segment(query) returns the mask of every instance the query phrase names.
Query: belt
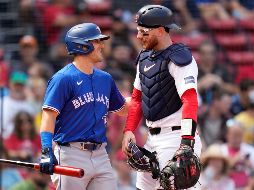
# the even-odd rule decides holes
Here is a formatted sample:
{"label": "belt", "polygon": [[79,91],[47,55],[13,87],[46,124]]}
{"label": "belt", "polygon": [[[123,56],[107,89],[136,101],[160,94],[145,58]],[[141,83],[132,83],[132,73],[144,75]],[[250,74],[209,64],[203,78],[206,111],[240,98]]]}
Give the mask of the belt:
{"label": "belt", "polygon": [[[97,150],[101,147],[102,143],[98,143],[86,142],[79,142],[67,143],[63,143],[57,142],[58,145],[62,146],[73,147],[71,146],[79,148],[80,150],[87,151],[92,151]],[[79,146],[74,146],[77,145]]]}
{"label": "belt", "polygon": [[[153,128],[149,127],[149,131],[151,135],[156,135],[160,134],[161,130],[161,127],[157,127]],[[181,126],[172,126],[171,129],[171,131],[180,130],[181,128]]]}

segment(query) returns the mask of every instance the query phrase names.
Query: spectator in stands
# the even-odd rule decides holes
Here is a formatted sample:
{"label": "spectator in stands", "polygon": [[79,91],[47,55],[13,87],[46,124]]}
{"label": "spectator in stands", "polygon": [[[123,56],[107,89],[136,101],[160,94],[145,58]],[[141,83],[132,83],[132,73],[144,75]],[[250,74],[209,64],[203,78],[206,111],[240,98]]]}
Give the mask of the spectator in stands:
{"label": "spectator in stands", "polygon": [[55,72],[56,72],[61,69],[69,63],[71,62],[72,57],[68,55],[65,44],[61,42],[59,42],[51,46],[49,54],[49,58],[50,62],[51,63],[53,67]]}
{"label": "spectator in stands", "polygon": [[229,0],[229,5],[231,13],[231,15],[237,19],[248,19],[252,20],[254,17],[254,11],[253,13],[254,8],[254,4],[253,0]]}
{"label": "spectator in stands", "polygon": [[22,22],[23,20],[23,23],[27,25],[28,24],[32,24],[36,21],[34,20],[35,18],[35,9],[34,5],[31,1],[27,0],[20,0],[19,2],[19,6],[20,10],[19,8],[20,18]]}
{"label": "spectator in stands", "polygon": [[231,107],[230,109],[232,114],[235,115],[239,114],[241,112],[246,110],[250,105],[250,100],[249,95],[251,95],[251,92],[254,88],[254,81],[250,79],[244,79],[240,82],[240,86],[239,93],[236,94],[232,96],[232,100]]}
{"label": "spectator in stands", "polygon": [[230,163],[231,169],[229,175],[234,181],[237,188],[242,188],[246,187],[250,178],[250,174],[253,172],[254,160],[254,148],[251,146],[243,142],[243,129],[240,123],[234,120],[229,120],[227,123],[227,143],[223,144],[222,146],[222,150],[223,154],[230,158]]}
{"label": "spectator in stands", "polygon": [[11,72],[14,71],[22,71],[26,73],[27,73],[29,68],[35,65],[39,64],[43,65],[48,72],[53,69],[48,64],[39,60],[38,55],[39,49],[37,39],[33,36],[29,35],[25,35],[20,39],[19,44],[20,49],[19,50],[19,54],[17,58],[13,58],[13,59],[17,59],[11,62],[11,69],[10,67]]}
{"label": "spectator in stands", "polygon": [[39,172],[33,169],[30,169],[29,172],[29,177],[25,180],[19,183],[10,189],[11,190],[50,190],[50,179],[49,175],[46,175]]}
{"label": "spectator in stands", "polygon": [[235,116],[235,120],[236,120],[242,124],[243,128],[243,134],[244,132],[243,140],[244,142],[249,144],[254,145],[254,88],[252,88],[248,93],[249,105],[246,110],[241,112]]}
{"label": "spectator in stands", "polygon": [[11,159],[19,160],[24,161],[30,162],[35,161],[35,157],[36,159],[41,150],[40,139],[39,135],[36,132],[33,117],[29,113],[22,111],[18,113],[17,114],[14,119],[14,130],[12,134],[4,141],[5,148],[6,148]]}
{"label": "spectator in stands", "polygon": [[128,165],[126,163],[126,158],[122,151],[121,152],[121,148],[115,155],[113,159],[112,160],[112,164],[116,171],[117,176],[118,180],[118,190],[132,190],[136,189],[135,186],[134,172],[135,173],[137,172],[132,171]]}
{"label": "spectator in stands", "polygon": [[230,14],[227,12],[226,7],[227,6],[226,1],[222,0],[195,0],[201,12],[202,17],[206,20],[210,19],[214,19],[223,20],[228,19],[230,18]]}
{"label": "spectator in stands", "polygon": [[[109,48],[106,48],[105,53],[105,55],[108,59],[112,54],[112,48],[113,48],[118,44],[125,44],[136,50],[136,52],[140,51],[140,47],[141,47],[136,39],[136,25],[131,25],[134,23],[130,23],[124,22],[123,13],[123,11],[118,10],[114,12],[113,17],[113,21],[111,33],[111,38],[109,41],[110,44],[105,44],[109,46]],[[135,30],[134,34],[133,36],[133,32]],[[134,26],[135,28],[135,29],[133,28]]]}
{"label": "spectator in stands", "polygon": [[113,14],[112,36],[112,44],[120,42],[124,43],[128,42],[129,38],[129,29],[127,24],[123,22],[121,16],[122,16],[121,13],[120,13],[116,11],[114,15]]}
{"label": "spectator in stands", "polygon": [[8,81],[8,71],[9,73],[7,65],[9,63],[5,62],[4,57],[4,50],[0,48],[0,87],[5,87],[7,85]]}
{"label": "spectator in stands", "polygon": [[17,61],[18,62],[14,61],[11,64],[11,71],[15,71],[15,70],[27,72],[27,69],[34,64],[38,62],[38,58],[37,57],[39,49],[38,48],[38,44],[37,40],[34,36],[28,35],[26,35],[22,37],[19,42],[19,53],[18,57],[14,57],[15,60],[17,59]]}
{"label": "spectator in stands", "polygon": [[49,3],[44,9],[43,16],[42,14],[43,20],[43,24],[45,33],[46,41],[46,42],[49,48],[52,44],[53,45],[59,41],[61,34],[65,29],[82,21],[80,19],[75,13],[76,9],[73,0],[53,0],[49,2]]}
{"label": "spectator in stands", "polygon": [[251,172],[250,178],[248,184],[249,185],[245,188],[243,189],[246,190],[253,190],[254,188],[254,174],[252,173]]}
{"label": "spectator in stands", "polygon": [[212,96],[211,94],[212,90],[215,86],[219,86],[223,88],[227,93],[236,93],[238,89],[236,85],[233,84],[233,79],[232,74],[229,73],[223,66],[218,63],[215,45],[211,42],[209,41],[206,41],[202,42],[199,48],[200,59],[199,64],[198,86],[198,89],[200,93],[202,100],[203,104],[210,104],[211,102],[210,97]]}
{"label": "spectator in stands", "polygon": [[173,11],[174,13],[174,19],[181,27],[183,29],[178,31],[186,34],[187,35],[195,35],[200,32],[199,31],[200,19],[201,18],[199,10],[196,4],[195,0],[173,0],[169,1],[166,1],[162,2],[162,5],[167,7]]}
{"label": "spectator in stands", "polygon": [[[126,120],[126,117],[122,117],[118,116],[115,114],[109,114],[107,125],[108,126],[107,131],[108,145],[110,149],[110,152],[111,156],[115,156],[113,155],[120,150],[121,151],[122,141],[123,133],[122,132],[124,128]],[[121,93],[124,97],[130,97],[131,95],[130,91],[131,89],[131,85],[132,83],[127,79],[129,78],[125,78],[119,81],[116,81],[116,84]],[[141,128],[138,128],[135,132],[137,143],[137,144],[141,146],[144,145],[145,140],[145,135]]]}
{"label": "spectator in stands", "polygon": [[39,78],[41,78],[47,81],[51,78],[53,74],[53,70],[46,66],[48,65],[42,64],[35,64],[30,67],[29,67],[27,72],[29,77],[30,78],[34,79]]}
{"label": "spectator in stands", "polygon": [[27,100],[26,93],[25,94],[27,81],[27,76],[25,73],[16,71],[12,73],[11,73],[9,81],[9,95],[4,97],[3,100],[3,129],[4,129],[3,133],[3,137],[6,138],[11,134],[14,128],[14,125],[13,120],[16,114],[21,111],[25,111],[31,114],[35,113],[33,109]]}
{"label": "spectator in stands", "polygon": [[126,42],[125,43],[121,42],[113,44],[112,45],[112,49],[111,58],[108,62],[109,70],[110,73],[110,70],[114,70],[117,69],[123,71],[121,72],[125,72],[125,75],[127,75],[134,80],[136,73],[135,59],[132,56],[135,50],[133,49],[131,45]]}
{"label": "spectator in stands", "polygon": [[233,180],[228,176],[229,164],[229,158],[222,154],[221,145],[219,144],[211,144],[206,151],[202,153],[201,158],[201,160],[203,164],[203,170],[201,173],[200,180],[201,186],[201,190],[231,190],[235,190],[235,185]]}
{"label": "spectator in stands", "polygon": [[199,113],[199,125],[201,132],[201,137],[203,140],[204,145],[210,145],[216,142],[223,142],[225,141],[226,131],[226,126],[225,124],[227,120],[230,116],[229,111],[231,101],[231,97],[227,94],[222,91],[222,89],[218,88],[214,88],[212,92],[211,102],[204,113]]}
{"label": "spectator in stands", "polygon": [[28,89],[27,98],[31,105],[35,111],[35,114],[41,113],[42,104],[44,97],[46,89],[46,87],[47,83],[45,79],[41,78],[30,78],[28,81]]}
{"label": "spectator in stands", "polygon": [[[2,170],[0,170],[2,177],[1,176],[2,184],[2,189],[0,190],[8,190],[13,186],[17,184],[23,180],[21,175],[19,171],[15,166],[11,165],[2,165],[0,168]],[[1,153],[2,159],[10,159],[6,150],[5,147],[1,147],[1,149],[0,150],[2,151]],[[2,146],[2,144],[0,145],[1,146]]]}

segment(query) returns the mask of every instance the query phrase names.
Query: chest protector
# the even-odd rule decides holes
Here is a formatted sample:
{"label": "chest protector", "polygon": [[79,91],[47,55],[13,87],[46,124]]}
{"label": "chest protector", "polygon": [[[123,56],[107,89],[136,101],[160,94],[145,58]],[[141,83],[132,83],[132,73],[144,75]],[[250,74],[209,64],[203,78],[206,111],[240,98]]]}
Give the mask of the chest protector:
{"label": "chest protector", "polygon": [[168,68],[169,64],[175,64],[180,67],[190,64],[192,60],[192,56],[190,51],[188,47],[182,44],[173,44],[166,49],[156,52],[145,50],[140,52],[139,56],[137,60],[139,64],[139,75],[141,83],[142,97],[142,107],[143,113],[146,119],[150,121],[155,121],[166,117],[174,113],[180,109],[182,105],[181,100],[177,92],[174,79],[171,75]]}

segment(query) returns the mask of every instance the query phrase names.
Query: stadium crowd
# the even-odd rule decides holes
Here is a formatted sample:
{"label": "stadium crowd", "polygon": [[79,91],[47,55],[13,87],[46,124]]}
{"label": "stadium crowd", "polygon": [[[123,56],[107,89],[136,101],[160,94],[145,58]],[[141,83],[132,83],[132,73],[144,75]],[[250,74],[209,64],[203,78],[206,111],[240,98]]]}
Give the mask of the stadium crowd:
{"label": "stadium crowd", "polygon": [[[38,162],[41,149],[39,133],[41,114],[41,108],[47,83],[51,76],[72,60],[65,49],[64,38],[66,31],[75,24],[86,22],[93,22],[99,25],[103,31],[111,36],[104,51],[105,60],[95,66],[110,73],[124,96],[130,96],[136,71],[135,59],[141,48],[136,38],[137,31],[134,19],[136,11],[145,4],[161,4],[171,9],[174,13],[174,19],[182,28],[180,32],[170,33],[174,42],[181,42],[186,44],[191,48],[193,55],[197,62],[199,70],[198,82],[199,102],[198,130],[202,139],[203,147],[201,158],[204,167],[200,179],[202,190],[254,190],[254,184],[254,25],[254,0],[145,0],[141,1],[99,0],[21,0],[16,2],[19,18],[16,22],[25,28],[25,33],[17,40],[18,51],[11,52],[6,49],[4,44],[0,44],[0,85],[3,96],[3,130],[1,134],[3,141],[1,157],[13,160],[32,162]],[[135,171],[131,170],[126,163],[126,158],[121,150],[121,145],[125,118],[114,115],[109,115],[107,126],[108,145],[107,149],[118,179],[119,190],[135,190]],[[2,165],[1,170],[1,178],[2,190],[31,190],[54,189],[49,177],[33,170]],[[136,132],[137,144],[142,146],[146,140],[147,130],[145,122],[141,122]]]}

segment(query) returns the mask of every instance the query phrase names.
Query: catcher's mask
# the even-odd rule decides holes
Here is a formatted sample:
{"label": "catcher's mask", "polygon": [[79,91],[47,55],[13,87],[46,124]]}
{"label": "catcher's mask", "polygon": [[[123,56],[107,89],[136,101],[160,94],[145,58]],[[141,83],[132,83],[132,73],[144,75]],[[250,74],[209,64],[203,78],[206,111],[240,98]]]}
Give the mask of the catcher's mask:
{"label": "catcher's mask", "polygon": [[132,168],[137,171],[148,172],[152,173],[152,178],[154,179],[158,179],[160,174],[160,170],[158,161],[156,157],[156,152],[151,152],[147,150],[144,148],[138,146],[134,143],[131,140],[128,145],[129,151],[131,155],[132,156],[128,156],[128,158],[127,162],[130,166]]}

